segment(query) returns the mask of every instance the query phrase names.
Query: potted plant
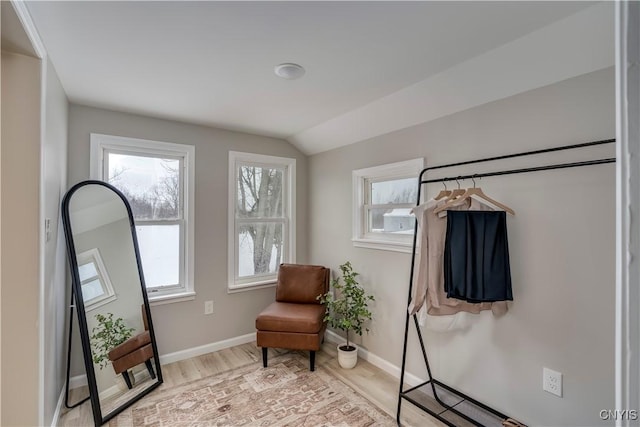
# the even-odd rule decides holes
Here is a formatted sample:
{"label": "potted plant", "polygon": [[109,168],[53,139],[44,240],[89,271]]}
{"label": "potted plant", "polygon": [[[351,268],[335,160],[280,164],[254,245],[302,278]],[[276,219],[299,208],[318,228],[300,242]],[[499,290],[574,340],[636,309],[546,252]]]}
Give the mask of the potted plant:
{"label": "potted plant", "polygon": [[336,296],[330,291],[318,297],[321,303],[326,304],[326,313],[324,319],[331,327],[343,330],[346,334],[346,344],[338,345],[338,360],[341,367],[348,369],[354,367],[357,362],[357,349],[350,341],[350,332],[352,331],[361,336],[364,322],[371,319],[372,315],[368,308],[368,301],[375,301],[373,296],[366,294],[364,289],[356,279],[359,274],[353,270],[351,263],[348,261],[340,266],[343,283],[337,278],[331,282]]}
{"label": "potted plant", "polygon": [[135,329],[126,327],[122,318],[113,319],[113,313],[106,313],[106,315],[98,314],[95,315],[98,325],[92,329],[91,341],[93,362],[99,365],[101,370],[109,363],[108,353],[115,347],[121,344],[131,337]]}

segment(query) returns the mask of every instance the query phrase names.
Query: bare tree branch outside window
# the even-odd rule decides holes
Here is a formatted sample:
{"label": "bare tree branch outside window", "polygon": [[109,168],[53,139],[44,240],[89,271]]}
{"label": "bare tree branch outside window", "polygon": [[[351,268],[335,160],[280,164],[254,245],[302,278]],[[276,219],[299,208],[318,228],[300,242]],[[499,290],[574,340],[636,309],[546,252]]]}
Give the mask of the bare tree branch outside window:
{"label": "bare tree branch outside window", "polygon": [[253,264],[254,274],[263,274],[272,272],[271,264],[279,265],[283,256],[283,224],[279,221],[269,221],[275,219],[281,219],[283,215],[283,170],[274,168],[268,168],[249,166],[241,166],[238,170],[237,190],[238,192],[236,214],[238,218],[256,221],[243,221],[239,228],[240,239],[248,237],[251,241],[251,246],[253,250]]}
{"label": "bare tree branch outside window", "polygon": [[159,179],[146,189],[136,185],[132,169],[125,167],[113,168],[109,174],[109,182],[121,191],[129,201],[135,218],[151,220],[160,219],[178,219],[181,199],[179,171],[179,161],[170,159],[153,159],[159,162],[164,172]]}

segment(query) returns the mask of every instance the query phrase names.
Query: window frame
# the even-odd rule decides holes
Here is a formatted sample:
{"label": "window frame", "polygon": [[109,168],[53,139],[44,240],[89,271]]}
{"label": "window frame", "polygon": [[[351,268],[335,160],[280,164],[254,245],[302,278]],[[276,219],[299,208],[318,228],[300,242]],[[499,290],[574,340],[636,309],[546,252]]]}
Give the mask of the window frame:
{"label": "window frame", "polygon": [[195,299],[194,266],[194,235],[195,165],[195,149],[193,145],[171,143],[133,138],[91,133],[90,138],[91,151],[90,174],[91,178],[108,182],[104,174],[108,171],[105,167],[108,153],[122,154],[132,156],[176,159],[180,161],[181,199],[180,207],[181,213],[179,220],[135,220],[135,226],[175,223],[182,226],[180,237],[180,249],[179,284],[161,287],[155,287],[147,290],[149,301],[154,305]]}
{"label": "window frame", "polygon": [[416,178],[416,187],[419,174],[424,167],[424,158],[417,158],[409,160],[360,169],[353,170],[352,174],[353,196],[353,206],[352,243],[354,247],[358,247],[407,253],[411,253],[413,233],[401,234],[369,232],[369,212],[374,209],[383,208],[390,208],[403,209],[415,207],[415,202],[398,204],[371,204],[371,183],[411,178]]}
{"label": "window frame", "polygon": [[[92,248],[77,255],[78,268],[89,263],[93,263],[97,273],[97,277],[104,292],[102,296],[93,298],[92,300],[84,301],[85,309],[87,312],[95,309],[117,299],[117,295],[116,295],[98,248]],[[86,283],[89,279],[81,280],[81,287]]]}
{"label": "window frame", "polygon": [[[229,151],[228,206],[228,252],[227,293],[233,293],[275,286],[277,279],[277,273],[254,275],[243,279],[238,276],[239,257],[238,230],[239,225],[260,222],[283,224],[283,239],[284,245],[281,263],[295,263],[296,257],[296,204],[296,158],[290,158],[233,151]],[[236,213],[237,200],[238,172],[241,166],[250,166],[266,168],[283,168],[283,196],[282,217],[273,218],[247,219],[237,218]]]}

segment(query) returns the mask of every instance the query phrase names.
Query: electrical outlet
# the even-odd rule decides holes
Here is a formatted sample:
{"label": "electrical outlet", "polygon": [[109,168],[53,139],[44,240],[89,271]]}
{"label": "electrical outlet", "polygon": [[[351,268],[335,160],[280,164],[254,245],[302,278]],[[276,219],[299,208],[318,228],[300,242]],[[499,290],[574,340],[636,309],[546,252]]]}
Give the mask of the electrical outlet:
{"label": "electrical outlet", "polygon": [[543,368],[543,390],[555,395],[562,398],[562,375],[561,373],[547,368]]}
{"label": "electrical outlet", "polygon": [[205,315],[212,314],[213,312],[213,301],[211,300],[207,301],[205,301],[205,309],[204,313]]}

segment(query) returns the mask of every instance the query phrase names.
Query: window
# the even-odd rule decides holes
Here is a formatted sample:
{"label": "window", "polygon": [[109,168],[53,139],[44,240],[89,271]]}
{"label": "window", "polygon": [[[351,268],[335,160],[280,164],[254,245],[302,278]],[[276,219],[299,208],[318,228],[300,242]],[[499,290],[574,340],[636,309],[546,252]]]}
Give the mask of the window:
{"label": "window", "polygon": [[116,299],[115,293],[98,249],[94,248],[77,255],[78,270],[82,292],[86,312],[92,310]]}
{"label": "window", "polygon": [[147,291],[151,301],[194,299],[193,276],[193,248],[194,146],[103,135],[91,134],[91,177],[111,183],[127,197],[132,209]]}
{"label": "window", "polygon": [[410,211],[416,204],[418,184],[417,178],[424,165],[423,158],[363,169],[353,171],[353,246],[404,252],[411,252],[412,238],[414,230],[414,218]]}
{"label": "window", "polygon": [[236,152],[229,152],[229,246],[228,289],[231,292],[269,286],[275,284],[278,266],[284,262],[293,263],[295,258],[295,159]]}

